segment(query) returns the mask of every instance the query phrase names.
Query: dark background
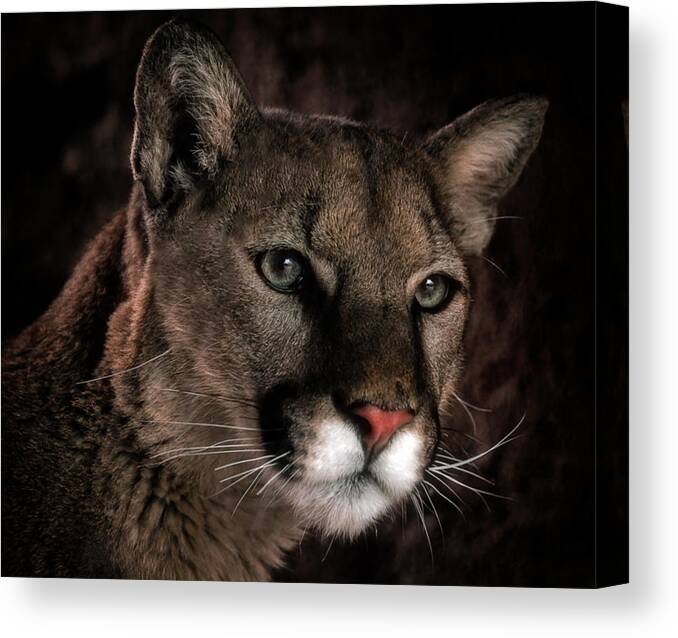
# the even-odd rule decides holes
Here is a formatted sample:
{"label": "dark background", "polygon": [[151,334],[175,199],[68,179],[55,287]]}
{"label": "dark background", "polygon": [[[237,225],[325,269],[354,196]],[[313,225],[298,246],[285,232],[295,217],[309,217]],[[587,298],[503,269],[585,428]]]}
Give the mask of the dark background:
{"label": "dark background", "polygon": [[[620,103],[628,96],[628,10],[604,11],[591,3],[566,4],[241,10],[190,12],[221,35],[258,103],[305,112],[333,113],[367,121],[416,141],[485,99],[525,92],[547,95],[551,102],[542,141],[516,188],[502,204],[501,214],[522,216],[522,220],[501,220],[486,256],[501,268],[479,259],[472,264],[475,302],[467,334],[468,367],[462,397],[493,412],[476,412],[478,442],[467,450],[481,450],[498,440],[526,413],[522,437],[483,460],[479,470],[496,480],[496,490],[516,500],[489,499],[489,512],[472,492],[464,493],[466,521],[440,498],[436,502],[445,536],[430,511],[426,516],[435,561],[414,511],[403,526],[399,516],[353,544],[327,543],[308,534],[277,579],[318,581],[552,586],[589,586],[624,580],[627,572],[627,339],[627,157]],[[136,66],[146,37],[172,14],[165,12],[2,15],[2,339],[7,340],[33,321],[55,297],[86,244],[127,198],[131,182],[128,158],[133,119],[132,93]],[[604,264],[602,312],[595,311],[597,264]],[[471,434],[468,418],[456,407],[455,426]],[[603,201],[604,233],[596,219],[595,194]],[[596,79],[595,11],[601,36]],[[596,440],[596,415],[605,421]],[[597,231],[601,253],[595,251]]]}

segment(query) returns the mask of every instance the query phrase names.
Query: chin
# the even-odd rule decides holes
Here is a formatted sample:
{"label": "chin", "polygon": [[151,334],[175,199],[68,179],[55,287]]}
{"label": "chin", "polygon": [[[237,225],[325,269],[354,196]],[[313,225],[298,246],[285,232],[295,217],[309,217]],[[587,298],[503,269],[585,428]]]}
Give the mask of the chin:
{"label": "chin", "polygon": [[328,536],[338,536],[350,539],[354,538],[386,516],[412,492],[421,479],[425,466],[423,436],[413,431],[398,432],[383,450],[371,460],[367,459],[360,442],[352,430],[339,421],[325,423],[311,449],[305,451],[300,476],[289,484],[286,496],[293,507],[302,526],[314,528]]}

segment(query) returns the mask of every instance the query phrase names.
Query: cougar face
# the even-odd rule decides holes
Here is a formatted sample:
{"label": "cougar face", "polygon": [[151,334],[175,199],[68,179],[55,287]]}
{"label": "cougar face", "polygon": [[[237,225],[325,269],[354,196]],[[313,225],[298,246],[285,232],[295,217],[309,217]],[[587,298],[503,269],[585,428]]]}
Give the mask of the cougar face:
{"label": "cougar face", "polygon": [[440,437],[438,408],[454,388],[462,369],[462,336],[471,298],[464,259],[483,250],[490,239],[498,200],[514,184],[540,136],[546,101],[525,96],[483,104],[417,147],[405,146],[389,134],[340,118],[295,115],[256,108],[221,44],[207,30],[172,21],[150,39],[138,72],[135,100],[138,115],[131,163],[145,195],[145,224],[150,248],[149,273],[160,331],[173,354],[173,386],[222,399],[210,417],[243,429],[258,464],[244,467],[241,478],[255,477],[247,467],[256,467],[294,509],[301,525],[312,525],[331,534],[356,535],[402,501],[419,483]]}

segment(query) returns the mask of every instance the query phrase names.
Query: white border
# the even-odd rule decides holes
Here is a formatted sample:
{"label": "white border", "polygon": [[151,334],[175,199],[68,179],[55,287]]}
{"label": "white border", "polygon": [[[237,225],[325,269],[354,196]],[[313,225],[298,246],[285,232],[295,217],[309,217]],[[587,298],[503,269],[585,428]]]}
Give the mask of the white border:
{"label": "white border", "polygon": [[[678,625],[676,582],[678,569],[675,458],[678,453],[678,431],[676,363],[678,359],[678,316],[676,298],[678,267],[678,219],[676,166],[678,106],[675,64],[678,59],[677,4],[671,0],[638,0],[631,5],[631,264],[631,545],[632,585],[599,591],[289,585],[37,580],[3,579],[0,583],[0,622],[5,635],[96,636],[101,638],[144,635],[181,636],[293,635],[418,637],[459,636],[590,636],[605,632],[615,636],[674,635]],[[103,2],[96,9],[190,8],[191,3],[182,1]],[[1,11],[54,10],[54,3],[1,0]],[[197,7],[339,4],[330,2],[227,3],[202,0]],[[59,9],[79,10],[96,8],[93,2],[60,2]]]}

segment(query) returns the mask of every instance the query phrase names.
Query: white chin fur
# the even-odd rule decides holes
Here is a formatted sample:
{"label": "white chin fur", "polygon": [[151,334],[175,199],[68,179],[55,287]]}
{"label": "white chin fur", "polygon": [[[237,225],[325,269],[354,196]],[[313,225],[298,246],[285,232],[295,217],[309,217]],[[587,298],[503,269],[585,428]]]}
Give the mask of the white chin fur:
{"label": "white chin fur", "polygon": [[356,536],[386,513],[392,504],[392,500],[380,489],[374,481],[362,477],[353,483],[346,481],[339,481],[323,484],[310,484],[303,482],[295,484],[290,490],[290,496],[295,508],[305,524],[311,524],[330,536],[336,535],[350,537]]}
{"label": "white chin fur", "polygon": [[387,446],[370,465],[368,474],[362,473],[365,461],[365,455],[355,429],[341,420],[336,418],[324,420],[318,427],[316,436],[306,453],[302,473],[298,480],[289,485],[288,496],[302,519],[308,524],[314,525],[330,535],[353,537],[374,523],[413,489],[419,480],[424,462],[423,455],[423,441],[421,435],[407,430],[396,432]]}

